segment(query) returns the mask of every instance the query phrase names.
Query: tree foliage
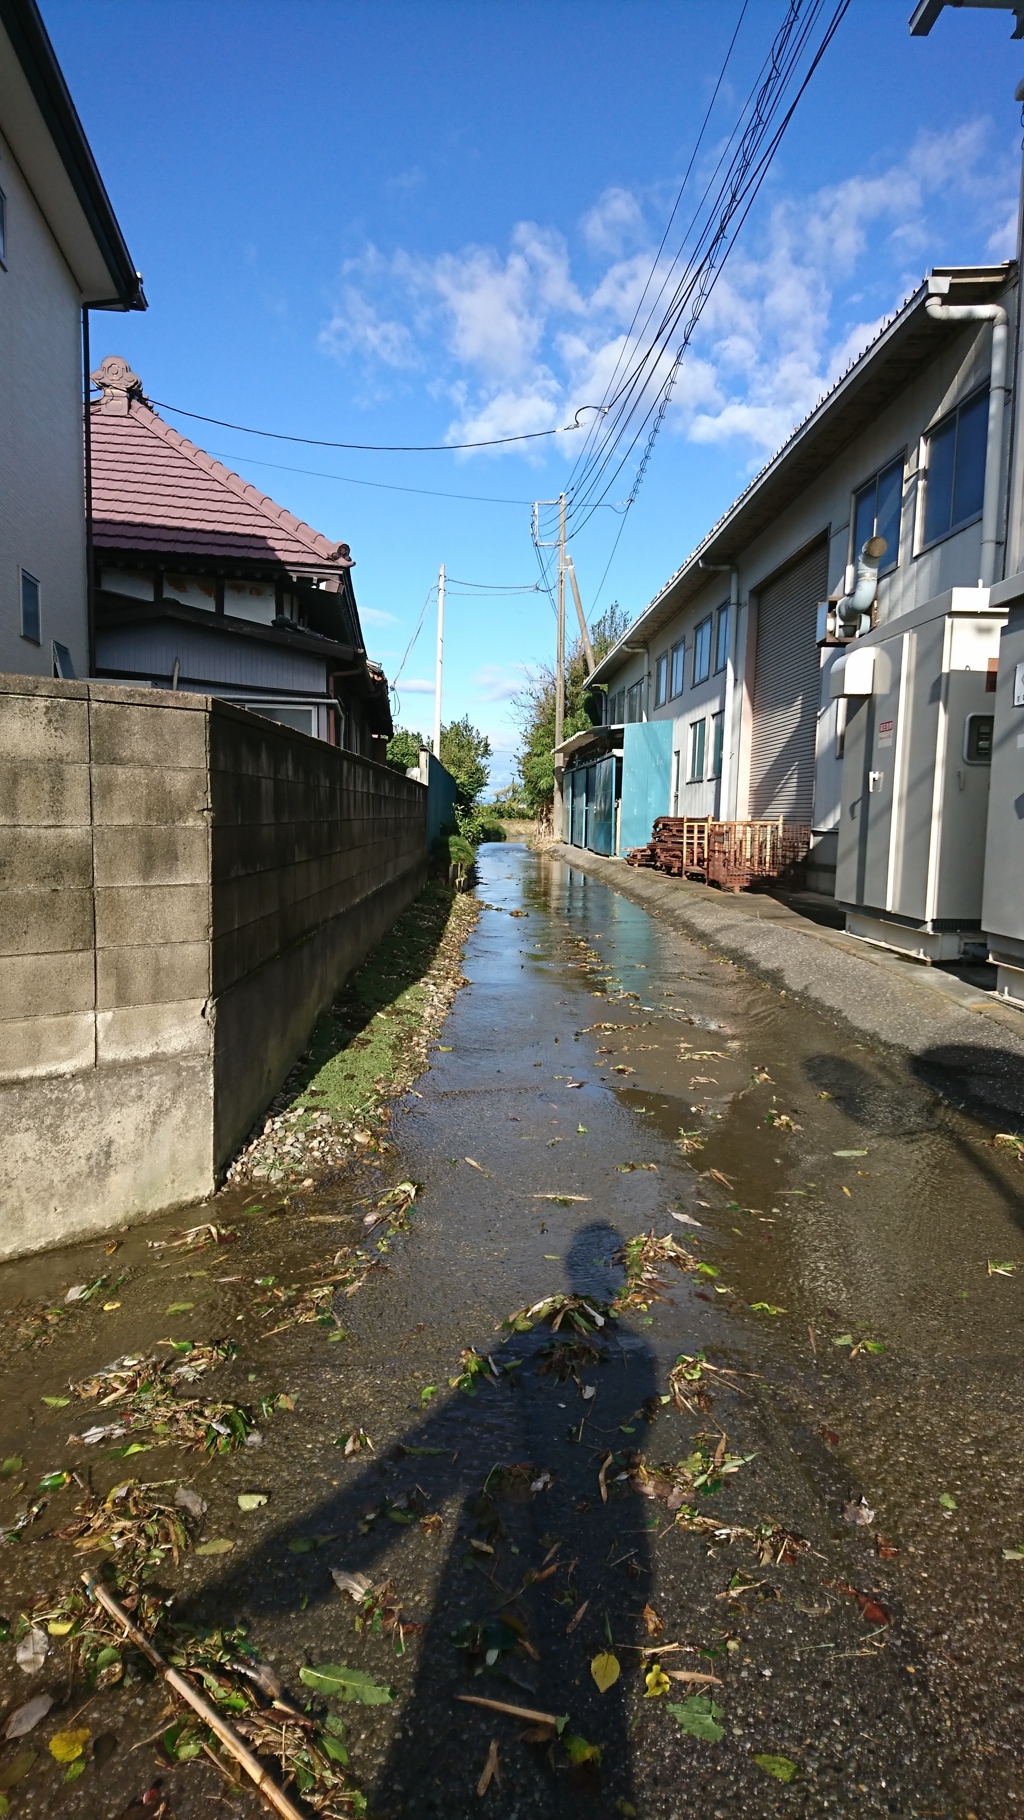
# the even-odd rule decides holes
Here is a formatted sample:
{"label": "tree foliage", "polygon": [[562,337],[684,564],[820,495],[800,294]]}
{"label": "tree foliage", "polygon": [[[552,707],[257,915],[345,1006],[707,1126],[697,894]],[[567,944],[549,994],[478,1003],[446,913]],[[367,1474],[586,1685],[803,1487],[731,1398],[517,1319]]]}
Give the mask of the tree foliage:
{"label": "tree foliage", "polygon": [[467,716],[442,727],[439,756],[442,763],[455,779],[457,787],[456,804],[464,813],[470,811],[478,800],[488,781],[489,769],[485,761],[491,757],[492,750],[489,739],[473,726]]}
{"label": "tree foliage", "polygon": [[404,773],[409,769],[418,767],[420,751],[425,742],[420,734],[404,728],[398,728],[388,743],[386,759],[388,766]]}
{"label": "tree foliage", "polygon": [[[533,673],[513,704],[520,726],[522,740],[517,761],[529,814],[547,818],[551,812],[554,788],[555,674],[552,666],[544,666]],[[587,681],[587,663],[582,638],[578,638],[567,655],[563,738],[600,723],[603,688],[591,688]],[[616,601],[591,627],[591,642],[598,662],[624,634],[631,620]]]}

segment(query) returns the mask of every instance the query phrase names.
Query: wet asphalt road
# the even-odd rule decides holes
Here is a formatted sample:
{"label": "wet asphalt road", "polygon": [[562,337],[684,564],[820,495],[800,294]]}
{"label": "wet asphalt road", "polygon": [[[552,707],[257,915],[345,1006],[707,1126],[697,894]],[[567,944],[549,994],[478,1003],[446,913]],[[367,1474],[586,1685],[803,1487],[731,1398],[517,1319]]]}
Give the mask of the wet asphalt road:
{"label": "wet asphalt road", "polygon": [[[1020,1608],[1024,1550],[1021,1166],[989,1145],[991,1131],[940,1102],[907,1065],[709,955],[594,879],[511,846],[483,849],[479,895],[486,907],[465,954],[468,979],[429,1072],[395,1115],[392,1154],[320,1190],[246,1216],[254,1194],[221,1195],[205,1216],[242,1226],[227,1266],[167,1260],[145,1242],[205,1214],[152,1223],[125,1240],[118,1310],[89,1305],[44,1353],[7,1353],[4,1452],[26,1457],[25,1479],[70,1461],[67,1417],[38,1401],[69,1378],[174,1331],[202,1341],[233,1331],[243,1350],[223,1372],[229,1394],[289,1390],[297,1408],[267,1424],[262,1448],[208,1464],[167,1449],[138,1462],[151,1479],[177,1473],[210,1501],[205,1534],[234,1539],[234,1552],[163,1575],[177,1612],[195,1622],[249,1619],[260,1650],[295,1694],[302,1662],[347,1661],[393,1683],[394,1705],[347,1709],[354,1772],[374,1816],[615,1817],[903,1814],[999,1820],[1024,1810]],[[351,1234],[360,1199],[407,1175],[424,1184],[408,1234],[392,1241],[383,1271],[343,1308],[349,1341],[332,1346],[315,1326],[260,1340],[251,1314],[254,1277],[297,1270]],[[103,1773],[64,1792],[44,1764],[12,1792],[13,1813],[113,1816],[159,1772],[182,1820],[224,1801],[238,1815],[264,1811],[200,1763],[160,1772],[157,1746],[127,1754],[160,1723],[157,1688],[105,1689],[90,1710],[122,1745]],[[622,1320],[566,1382],[544,1369],[549,1331],[498,1332],[510,1311],[566,1288],[609,1299],[623,1275],[611,1260],[620,1243],[651,1227],[691,1246],[708,1269],[668,1279],[665,1301]],[[683,1459],[723,1431],[742,1465],[696,1505],[725,1526],[775,1525],[806,1543],[788,1563],[760,1562],[753,1542],[684,1531],[618,1474]],[[71,1506],[53,1499],[33,1540],[0,1551],[5,1616],[69,1579],[80,1563],[49,1531]],[[391,1579],[415,1632],[400,1659],[385,1636],[357,1636],[330,1567]],[[104,1265],[96,1244],[0,1270],[0,1303],[51,1296]],[[459,1702],[465,1692],[569,1717],[567,1733],[601,1748],[601,1762],[574,1767],[564,1746],[525,1741],[523,1722]],[[693,1414],[657,1402],[681,1352],[742,1373]],[[468,1346],[511,1368],[472,1397],[447,1386]],[[647,1697],[641,1651],[659,1645],[663,1667],[717,1678]],[[690,1736],[668,1708],[710,1690],[719,1738]],[[58,1681],[54,1662],[28,1685],[3,1647],[0,1686],[8,1706]],[[499,1654],[489,1666],[466,1643],[503,1617]],[[616,1655],[620,1678],[602,1694],[589,1666],[599,1652]],[[334,1440],[363,1426],[375,1448],[346,1459]],[[269,1490],[266,1508],[240,1516],[238,1491]],[[502,1779],[475,1792],[493,1739]],[[94,1461],[100,1490],[126,1471],[121,1460]],[[795,1779],[780,1783],[757,1757],[789,1759]]]}

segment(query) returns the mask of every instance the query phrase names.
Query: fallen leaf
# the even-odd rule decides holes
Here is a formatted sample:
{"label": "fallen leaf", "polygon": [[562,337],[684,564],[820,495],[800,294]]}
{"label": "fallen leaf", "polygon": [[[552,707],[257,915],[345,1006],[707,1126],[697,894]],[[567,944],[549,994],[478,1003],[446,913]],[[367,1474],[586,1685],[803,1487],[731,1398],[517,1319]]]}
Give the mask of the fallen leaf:
{"label": "fallen leaf", "polygon": [[178,1302],[168,1306],[165,1312],[168,1316],[186,1312],[190,1312],[194,1307],[194,1303],[190,1302]]}
{"label": "fallen leaf", "polygon": [[862,1615],[867,1622],[878,1625],[888,1625],[891,1621],[891,1617],[888,1611],[876,1600],[865,1594],[857,1592],[856,1596],[861,1609]]}
{"label": "fallen leaf", "polygon": [[671,1691],[671,1684],[668,1676],[658,1663],[654,1663],[648,1670],[645,1676],[646,1693],[644,1698],[655,1698]]}
{"label": "fallen leaf", "polygon": [[179,1486],[175,1493],[175,1505],[179,1508],[187,1510],[194,1518],[199,1519],[205,1514],[208,1508],[207,1501],[197,1492],[187,1486]]}
{"label": "fallen leaf", "polygon": [[39,1672],[45,1661],[49,1646],[46,1634],[39,1626],[33,1626],[17,1645],[15,1655],[16,1663],[24,1673],[31,1675]]}
{"label": "fallen leaf", "polygon": [[760,1753],[754,1755],[754,1762],[771,1776],[783,1783],[792,1782],[798,1773],[798,1765],[785,1756],[769,1753]]}
{"label": "fallen leaf", "polygon": [[680,1223],[686,1224],[693,1227],[702,1229],[702,1223],[697,1220],[688,1214],[674,1210],[669,1210],[671,1217]]}
{"label": "fallen leaf", "polygon": [[939,1497],[938,1502],[944,1509],[951,1512],[958,1509],[957,1501],[947,1492],[943,1492]]}
{"label": "fallen leaf", "polygon": [[14,1455],[5,1459],[0,1467],[0,1476],[10,1477],[22,1470],[25,1462],[21,1456]]}
{"label": "fallen leaf", "polygon": [[663,1634],[664,1625],[662,1620],[650,1604],[646,1603],[641,1613],[642,1618],[644,1622],[649,1636],[658,1637]]}
{"label": "fallen leaf", "polygon": [[482,1166],[472,1158],[467,1156],[464,1159],[469,1165],[482,1172],[483,1172]]}
{"label": "fallen leaf", "polygon": [[237,1501],[239,1509],[247,1512],[255,1510],[267,1504],[270,1494],[263,1492],[243,1492],[238,1494]]}
{"label": "fallen leaf", "polygon": [[621,1670],[618,1660],[612,1653],[605,1651],[595,1656],[590,1665],[590,1672],[600,1692],[603,1693],[609,1690],[619,1678]]}
{"label": "fallen leaf", "polygon": [[346,1593],[358,1603],[362,1602],[371,1586],[371,1582],[367,1575],[357,1573],[353,1574],[341,1569],[331,1569],[331,1575],[339,1590]]}
{"label": "fallen leaf", "polygon": [[867,1149],[841,1149],[833,1152],[834,1156],[840,1158],[849,1158],[867,1156],[869,1153]]}
{"label": "fallen leaf", "polygon": [[896,1557],[900,1552],[897,1546],[889,1542],[880,1534],[875,1535],[875,1552],[879,1559],[890,1559]]}
{"label": "fallen leaf", "polygon": [[482,1798],[486,1793],[493,1778],[500,1782],[498,1759],[497,1740],[491,1740],[485,1765],[477,1785],[477,1795]]}
{"label": "fallen leaf", "polygon": [[214,1538],[199,1545],[195,1551],[197,1556],[205,1557],[222,1555],[234,1549],[235,1545],[234,1541],[227,1538]]}
{"label": "fallen leaf", "polygon": [[589,1606],[589,1599],[582,1603],[566,1627],[566,1634],[572,1634],[581,1622]]}
{"label": "fallen leaf", "polygon": [[38,1753],[30,1748],[19,1753],[0,1768],[0,1790],[12,1787],[26,1776],[36,1762]]}
{"label": "fallen leaf", "polygon": [[59,1409],[66,1407],[70,1404],[70,1397],[56,1396],[43,1396],[41,1399],[46,1406]]}
{"label": "fallen leaf", "polygon": [[317,1667],[304,1667],[300,1669],[300,1680],[315,1691],[333,1696],[347,1702],[356,1702],[367,1705],[389,1704],[394,1697],[393,1689],[377,1681],[365,1671],[338,1664],[325,1664]]}
{"label": "fallen leaf", "polygon": [[48,1749],[55,1760],[62,1763],[71,1763],[82,1756],[91,1734],[88,1728],[58,1732],[50,1739]]}
{"label": "fallen leaf", "polygon": [[562,1737],[562,1743],[574,1767],[581,1767],[590,1761],[600,1766],[602,1755],[602,1747],[588,1742],[581,1735],[567,1734]]}
{"label": "fallen leaf", "polygon": [[869,1528],[875,1522],[875,1513],[867,1504],[866,1500],[862,1495],[859,1499],[848,1501],[842,1508],[842,1516],[845,1521],[852,1524]]}
{"label": "fallen leaf", "polygon": [[27,1735],[52,1708],[53,1699],[50,1694],[45,1693],[35,1696],[10,1714],[4,1732],[4,1738],[8,1741]]}
{"label": "fallen leaf", "polygon": [[668,1703],[667,1709],[677,1721],[684,1733],[707,1742],[718,1742],[724,1735],[725,1728],[719,1723],[723,1710],[707,1696],[692,1695],[680,1703]]}

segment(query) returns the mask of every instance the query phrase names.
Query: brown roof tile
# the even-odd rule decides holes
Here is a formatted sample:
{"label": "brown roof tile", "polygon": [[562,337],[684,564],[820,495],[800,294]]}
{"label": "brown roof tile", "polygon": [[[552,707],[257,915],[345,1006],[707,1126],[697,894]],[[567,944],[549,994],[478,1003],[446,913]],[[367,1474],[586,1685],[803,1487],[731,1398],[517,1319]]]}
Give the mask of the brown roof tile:
{"label": "brown roof tile", "polygon": [[119,415],[104,410],[101,401],[91,406],[93,538],[96,548],[118,548],[220,559],[246,559],[320,570],[329,564],[342,571],[348,565],[346,546],[332,543],[182,436],[146,404],[133,395]]}

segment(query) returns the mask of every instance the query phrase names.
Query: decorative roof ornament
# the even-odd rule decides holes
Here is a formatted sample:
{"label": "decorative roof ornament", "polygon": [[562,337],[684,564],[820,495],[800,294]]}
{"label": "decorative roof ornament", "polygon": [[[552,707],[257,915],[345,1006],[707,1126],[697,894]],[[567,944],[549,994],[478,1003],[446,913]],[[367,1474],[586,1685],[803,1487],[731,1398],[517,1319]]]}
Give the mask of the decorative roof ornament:
{"label": "decorative roof ornament", "polygon": [[99,407],[104,414],[118,416],[128,416],[132,398],[141,402],[145,401],[140,377],[133,372],[125,359],[119,356],[107,356],[98,369],[89,376],[91,380],[101,391]]}

